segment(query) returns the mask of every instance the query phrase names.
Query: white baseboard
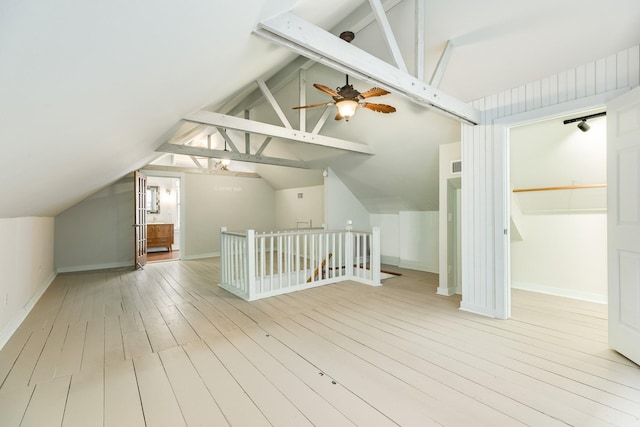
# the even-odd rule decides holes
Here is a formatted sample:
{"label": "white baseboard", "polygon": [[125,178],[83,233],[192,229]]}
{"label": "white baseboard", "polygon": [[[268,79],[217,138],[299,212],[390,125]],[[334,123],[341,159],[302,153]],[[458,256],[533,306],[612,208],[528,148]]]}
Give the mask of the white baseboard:
{"label": "white baseboard", "polygon": [[607,304],[608,300],[607,295],[602,295],[576,290],[553,287],[534,283],[520,282],[512,281],[511,286],[513,289],[517,289],[540,293],[564,297],[598,303]]}
{"label": "white baseboard", "polygon": [[455,288],[442,287],[438,287],[436,293],[437,295],[450,296],[454,295],[456,292]]}
{"label": "white baseboard", "polygon": [[460,310],[493,318],[497,317],[496,316],[495,311],[489,310],[485,307],[472,305],[473,304],[465,304],[464,299],[460,305]]}
{"label": "white baseboard", "polygon": [[4,347],[11,337],[26,318],[37,302],[55,279],[57,275],[56,273],[52,273],[45,283],[40,289],[16,315],[16,316],[7,323],[0,331],[0,351]]}
{"label": "white baseboard", "polygon": [[424,263],[413,261],[404,260],[400,259],[398,266],[401,268],[405,268],[415,270],[428,272],[438,274],[439,272],[439,265],[428,265]]}
{"label": "white baseboard", "polygon": [[192,260],[208,258],[216,257],[220,257],[220,252],[215,252],[211,253],[201,254],[191,255],[187,255],[182,258],[182,259],[187,260]]}
{"label": "white baseboard", "polygon": [[381,264],[385,264],[394,266],[398,266],[400,261],[399,257],[397,257],[381,255]]}
{"label": "white baseboard", "polygon": [[116,263],[98,264],[87,265],[68,267],[63,267],[57,268],[57,272],[59,273],[80,272],[85,271],[100,270],[116,268],[129,267],[133,268],[133,261],[120,262]]}

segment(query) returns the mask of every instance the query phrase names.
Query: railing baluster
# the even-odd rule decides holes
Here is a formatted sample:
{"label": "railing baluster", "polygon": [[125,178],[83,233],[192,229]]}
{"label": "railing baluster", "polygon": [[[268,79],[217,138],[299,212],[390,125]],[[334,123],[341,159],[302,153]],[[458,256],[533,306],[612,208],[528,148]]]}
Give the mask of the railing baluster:
{"label": "railing baluster", "polygon": [[313,230],[274,232],[257,234],[252,230],[247,230],[246,234],[227,231],[221,227],[220,250],[221,286],[235,294],[251,300],[337,281],[353,280],[372,285],[380,285],[380,266],[379,229],[374,228],[372,232]]}

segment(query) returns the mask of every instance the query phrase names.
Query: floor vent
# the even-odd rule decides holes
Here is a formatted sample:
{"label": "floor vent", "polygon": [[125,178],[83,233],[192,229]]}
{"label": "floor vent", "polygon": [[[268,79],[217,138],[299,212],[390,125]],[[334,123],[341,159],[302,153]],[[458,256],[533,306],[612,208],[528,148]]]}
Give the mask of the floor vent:
{"label": "floor vent", "polygon": [[462,165],[462,164],[461,160],[451,161],[451,173],[453,174],[457,174],[461,173]]}

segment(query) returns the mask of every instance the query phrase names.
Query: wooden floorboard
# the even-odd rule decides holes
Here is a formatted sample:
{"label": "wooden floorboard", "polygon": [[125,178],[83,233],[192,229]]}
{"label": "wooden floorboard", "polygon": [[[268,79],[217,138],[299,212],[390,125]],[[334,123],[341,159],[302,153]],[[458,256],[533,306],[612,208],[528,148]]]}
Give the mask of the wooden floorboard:
{"label": "wooden floorboard", "polygon": [[444,297],[436,294],[438,275],[384,266],[403,275],[384,280],[382,288],[347,282],[251,302],[244,301],[219,288],[218,258],[210,259],[151,263],[142,270],[111,270],[60,274],[0,353],[0,426],[8,426],[219,426],[432,426],[640,426],[640,367],[607,347],[607,305],[513,290],[512,319],[502,322],[458,310],[461,296]]}

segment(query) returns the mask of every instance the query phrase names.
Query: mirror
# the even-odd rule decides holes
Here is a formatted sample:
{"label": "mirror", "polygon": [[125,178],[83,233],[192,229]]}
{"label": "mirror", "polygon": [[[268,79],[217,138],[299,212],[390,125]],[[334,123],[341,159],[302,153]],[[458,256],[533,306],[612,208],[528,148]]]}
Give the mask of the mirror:
{"label": "mirror", "polygon": [[158,186],[147,186],[146,193],[146,212],[151,214],[155,214],[159,213],[160,209],[159,188]]}

